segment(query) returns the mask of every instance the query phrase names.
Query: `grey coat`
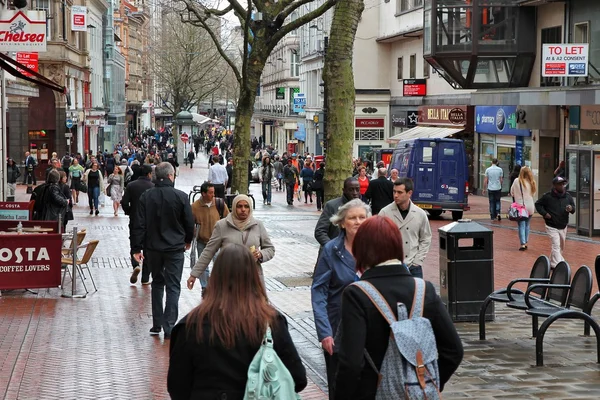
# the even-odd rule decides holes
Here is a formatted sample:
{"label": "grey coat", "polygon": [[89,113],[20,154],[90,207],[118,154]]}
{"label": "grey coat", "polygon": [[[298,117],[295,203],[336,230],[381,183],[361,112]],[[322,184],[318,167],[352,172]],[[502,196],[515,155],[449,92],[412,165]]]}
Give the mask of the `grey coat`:
{"label": "grey coat", "polygon": [[[254,246],[261,251],[263,263],[273,258],[275,254],[275,249],[271,241],[263,224],[259,221],[255,219],[244,231],[240,231],[233,222],[232,213],[225,218],[216,223],[210,239],[193,268],[190,274],[198,279],[206,269],[210,262],[219,249],[228,244],[238,244],[243,245],[248,248]],[[244,244],[245,232],[249,232],[246,239]]]}
{"label": "grey coat", "polygon": [[425,211],[415,205],[411,201],[409,211],[406,219],[403,219],[396,203],[394,202],[383,208],[379,213],[380,216],[385,216],[391,218],[398,227],[402,235],[404,255],[404,263],[408,266],[417,265],[422,266],[431,244],[432,235],[430,225]]}

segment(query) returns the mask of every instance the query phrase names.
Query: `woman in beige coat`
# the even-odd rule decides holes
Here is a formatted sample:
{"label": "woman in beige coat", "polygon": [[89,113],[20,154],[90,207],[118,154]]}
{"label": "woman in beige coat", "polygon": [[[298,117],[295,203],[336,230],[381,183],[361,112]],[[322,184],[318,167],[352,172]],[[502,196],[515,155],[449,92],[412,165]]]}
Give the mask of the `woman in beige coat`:
{"label": "woman in beige coat", "polygon": [[[207,268],[210,262],[219,249],[229,244],[239,244],[249,248],[257,262],[261,264],[274,258],[275,250],[263,224],[252,216],[252,212],[251,201],[249,197],[244,195],[237,195],[233,201],[231,213],[225,218],[217,222],[213,231],[210,239],[193,268],[187,281],[188,289],[192,289],[196,280]],[[264,282],[262,275],[262,268],[260,268],[261,278]]]}
{"label": "woman in beige coat", "polygon": [[534,198],[533,197],[536,192],[536,184],[531,169],[527,167],[522,167],[518,178],[513,181],[510,192],[514,199],[514,202],[524,206],[529,214],[528,218],[519,220],[518,225],[519,237],[521,246],[518,250],[523,251],[527,249],[528,239],[530,231],[530,224],[531,218],[535,210]]}

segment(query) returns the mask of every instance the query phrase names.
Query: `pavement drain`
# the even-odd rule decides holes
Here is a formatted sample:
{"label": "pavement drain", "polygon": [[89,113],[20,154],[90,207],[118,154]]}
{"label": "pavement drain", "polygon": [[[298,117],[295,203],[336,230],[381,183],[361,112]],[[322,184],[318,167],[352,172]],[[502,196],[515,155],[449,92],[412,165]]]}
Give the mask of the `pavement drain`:
{"label": "pavement drain", "polygon": [[125,227],[121,226],[105,225],[92,225],[86,229],[90,230],[94,230],[109,231],[121,231],[125,230]]}
{"label": "pavement drain", "polygon": [[282,277],[274,278],[277,280],[287,287],[302,287],[311,286],[312,284],[312,277],[308,276],[307,277],[301,276],[296,276],[292,277]]}

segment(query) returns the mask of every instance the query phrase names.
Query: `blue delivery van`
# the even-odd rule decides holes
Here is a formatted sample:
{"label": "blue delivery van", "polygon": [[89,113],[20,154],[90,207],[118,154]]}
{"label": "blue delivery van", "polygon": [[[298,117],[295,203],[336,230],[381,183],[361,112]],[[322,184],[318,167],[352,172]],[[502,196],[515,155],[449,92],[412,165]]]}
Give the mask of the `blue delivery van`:
{"label": "blue delivery van", "polygon": [[419,138],[399,142],[393,153],[390,168],[398,169],[400,178],[405,177],[412,178],[414,185],[414,190],[412,196],[413,203],[425,210],[432,216],[439,216],[445,211],[451,211],[453,220],[462,219],[464,211],[469,210],[468,201],[469,185],[468,187],[469,175],[465,146],[462,140],[445,138]]}

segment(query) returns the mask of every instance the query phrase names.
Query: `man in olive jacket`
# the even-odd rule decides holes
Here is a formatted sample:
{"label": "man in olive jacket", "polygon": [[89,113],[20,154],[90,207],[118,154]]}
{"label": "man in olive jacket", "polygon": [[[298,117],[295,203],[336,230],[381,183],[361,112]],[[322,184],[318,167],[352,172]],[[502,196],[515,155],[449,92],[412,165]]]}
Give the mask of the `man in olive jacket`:
{"label": "man in olive jacket", "polygon": [[[184,252],[190,248],[194,232],[194,219],[187,195],[183,192],[174,188],[175,170],[169,162],[162,162],[155,168],[156,180],[155,187],[147,190],[140,197],[135,224],[131,232],[132,249],[133,255],[138,263],[144,258],[148,258],[148,264],[152,273],[152,304],[153,326],[150,330],[150,334],[157,335],[164,329],[165,339],[170,339],[171,331],[178,318],[178,303],[180,295],[180,284],[183,270],[184,258]],[[163,298],[166,287],[166,303],[163,310]]]}

